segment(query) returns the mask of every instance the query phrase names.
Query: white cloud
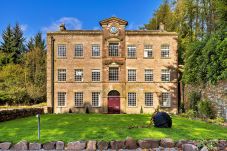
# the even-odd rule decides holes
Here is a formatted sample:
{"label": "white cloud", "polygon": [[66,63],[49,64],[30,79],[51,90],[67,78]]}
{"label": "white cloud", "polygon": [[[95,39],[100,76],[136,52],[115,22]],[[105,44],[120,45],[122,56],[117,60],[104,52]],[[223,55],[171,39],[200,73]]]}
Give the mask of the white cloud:
{"label": "white cloud", "polygon": [[22,31],[24,32],[28,29],[28,25],[27,24],[23,24],[21,25],[20,26]]}
{"label": "white cloud", "polygon": [[81,29],[82,27],[82,22],[76,18],[70,17],[63,17],[55,21],[50,25],[46,27],[43,27],[42,30],[43,32],[54,31],[58,31],[59,29],[59,25],[63,23],[64,23],[67,29],[76,30]]}

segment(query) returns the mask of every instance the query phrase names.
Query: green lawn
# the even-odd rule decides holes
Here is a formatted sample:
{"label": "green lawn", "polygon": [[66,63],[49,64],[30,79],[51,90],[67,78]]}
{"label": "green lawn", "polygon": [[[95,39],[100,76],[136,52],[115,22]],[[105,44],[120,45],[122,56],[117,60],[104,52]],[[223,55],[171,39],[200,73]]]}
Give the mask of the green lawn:
{"label": "green lawn", "polygon": [[[125,139],[128,135],[136,139],[149,138],[171,138],[175,140],[186,139],[194,140],[209,139],[227,139],[227,128],[195,120],[188,120],[188,119],[176,116],[173,116],[173,127],[170,129],[162,129],[151,127],[153,128],[140,128],[128,129],[128,126],[137,125],[143,125],[149,123],[150,115],[128,115],[124,114],[118,115],[94,114],[60,114],[56,115],[41,115],[41,141],[45,142],[53,140],[62,140],[66,142],[77,140],[120,140]],[[22,140],[37,141],[37,120],[35,116],[0,123],[0,141],[7,141],[16,142]]]}

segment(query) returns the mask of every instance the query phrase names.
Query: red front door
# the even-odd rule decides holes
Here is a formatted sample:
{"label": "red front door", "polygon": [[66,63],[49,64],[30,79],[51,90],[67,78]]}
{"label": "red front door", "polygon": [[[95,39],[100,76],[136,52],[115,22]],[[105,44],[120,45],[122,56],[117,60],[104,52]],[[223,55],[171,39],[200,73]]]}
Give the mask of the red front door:
{"label": "red front door", "polygon": [[108,97],[108,113],[111,114],[120,114],[120,97],[110,97],[112,96]]}

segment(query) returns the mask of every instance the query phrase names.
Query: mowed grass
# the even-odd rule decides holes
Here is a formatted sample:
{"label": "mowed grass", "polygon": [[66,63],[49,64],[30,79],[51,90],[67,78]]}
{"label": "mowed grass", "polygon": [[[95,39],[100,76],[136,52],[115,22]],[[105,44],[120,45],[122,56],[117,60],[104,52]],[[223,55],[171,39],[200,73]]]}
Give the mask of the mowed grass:
{"label": "mowed grass", "polygon": [[[219,126],[213,124],[209,124],[198,120],[191,120],[177,116],[172,117],[173,122],[173,126],[171,129],[165,128],[140,128],[128,129],[129,126],[136,125],[145,125],[149,124],[150,115],[130,115],[124,114],[118,115],[96,114],[51,114],[41,115],[41,142],[46,142],[55,140],[61,140],[66,142],[78,140],[123,140],[128,136],[132,137],[136,139],[151,138],[157,139],[164,138],[171,138],[175,140],[185,139],[189,140],[218,139],[227,139],[227,128]],[[17,142],[21,140],[33,141],[37,141],[37,119],[34,115],[33,117],[31,117],[13,120],[0,123],[0,141],[6,141]]]}

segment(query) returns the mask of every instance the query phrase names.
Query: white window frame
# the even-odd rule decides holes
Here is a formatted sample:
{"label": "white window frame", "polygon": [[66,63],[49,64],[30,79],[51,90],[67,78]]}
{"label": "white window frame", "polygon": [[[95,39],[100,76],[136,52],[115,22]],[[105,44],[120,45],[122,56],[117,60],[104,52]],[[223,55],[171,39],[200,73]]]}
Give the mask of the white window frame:
{"label": "white window frame", "polygon": [[127,53],[128,58],[136,58],[136,46],[134,45],[128,45],[127,47],[128,53],[127,51],[128,55]]}
{"label": "white window frame", "polygon": [[92,57],[100,57],[101,55],[100,49],[100,45],[98,44],[92,44]]}
{"label": "white window frame", "polygon": [[[58,103],[58,107],[65,107],[66,105],[66,100],[67,96],[66,92],[59,92],[57,93],[58,101],[57,99]],[[60,99],[64,99],[65,100],[60,100]]]}
{"label": "white window frame", "polygon": [[162,44],[164,45],[161,45],[161,58],[170,58],[170,45],[166,44]]}
{"label": "white window frame", "polygon": [[136,107],[137,105],[137,94],[134,92],[128,92],[128,107]]}
{"label": "white window frame", "polygon": [[74,80],[78,82],[82,82],[83,80],[83,69],[75,69],[74,71],[75,73]]}
{"label": "white window frame", "polygon": [[119,67],[109,67],[109,72],[108,73],[109,77],[109,81],[114,81],[112,82],[119,81]]}
{"label": "white window frame", "polygon": [[136,69],[128,69],[128,82],[135,82],[137,78],[136,75],[137,77],[136,71],[137,73]]}
{"label": "white window frame", "polygon": [[92,82],[100,82],[101,78],[101,73],[100,69],[92,69],[92,74],[91,79],[92,77]]}
{"label": "white window frame", "polygon": [[62,58],[66,57],[66,50],[67,52],[66,45],[64,44],[59,44],[58,47],[58,53],[57,54],[59,58],[63,57]]}
{"label": "white window frame", "polygon": [[[100,107],[101,105],[101,93],[99,92],[92,92],[92,103],[91,101],[92,107]],[[96,96],[97,94],[98,96],[99,97]],[[98,99],[98,100],[95,99],[99,98]],[[97,101],[99,102],[96,102]]]}
{"label": "white window frame", "polygon": [[[153,54],[152,45],[144,45],[144,58],[153,58]],[[150,56],[150,54],[151,54],[151,55]]]}
{"label": "white window frame", "polygon": [[83,57],[84,53],[83,46],[83,44],[77,44],[75,45],[75,49],[74,56],[77,57]]}
{"label": "white window frame", "polygon": [[162,69],[161,72],[161,81],[164,82],[170,82],[170,77],[171,79],[170,73],[171,75],[170,69]]}
{"label": "white window frame", "polygon": [[58,71],[58,81],[61,82],[65,82],[67,79],[67,70],[65,69],[60,69],[56,70]]}
{"label": "white window frame", "polygon": [[171,97],[172,97],[170,92],[162,92],[161,97],[161,106],[164,107],[171,107]]}
{"label": "white window frame", "polygon": [[83,107],[84,103],[84,102],[83,99],[84,101],[84,96],[83,92],[74,92],[74,99],[75,107]]}
{"label": "white window frame", "polygon": [[153,107],[154,99],[154,93],[152,92],[145,92],[144,95],[144,102],[146,107]]}
{"label": "white window frame", "polygon": [[147,82],[152,82],[153,80],[154,75],[153,74],[153,69],[145,69],[144,72],[144,80]]}
{"label": "white window frame", "polygon": [[110,57],[118,57],[120,55],[119,52],[119,43],[109,43],[108,50],[109,52],[108,53]]}

